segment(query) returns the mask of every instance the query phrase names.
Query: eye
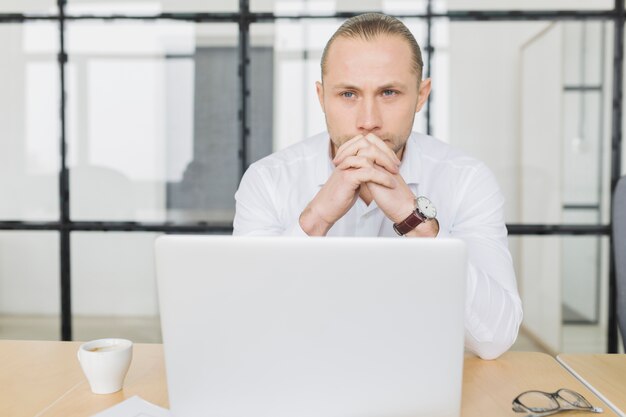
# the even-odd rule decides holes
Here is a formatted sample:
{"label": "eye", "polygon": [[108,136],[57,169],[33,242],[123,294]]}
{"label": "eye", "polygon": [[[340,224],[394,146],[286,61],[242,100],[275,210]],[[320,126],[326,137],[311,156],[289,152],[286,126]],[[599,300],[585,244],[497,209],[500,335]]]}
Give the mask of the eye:
{"label": "eye", "polygon": [[397,95],[398,93],[397,91],[389,89],[385,89],[387,90],[383,90],[382,95],[386,97],[389,97]]}
{"label": "eye", "polygon": [[339,94],[342,96],[342,97],[350,99],[355,97],[355,96],[354,92],[350,91],[346,91]]}

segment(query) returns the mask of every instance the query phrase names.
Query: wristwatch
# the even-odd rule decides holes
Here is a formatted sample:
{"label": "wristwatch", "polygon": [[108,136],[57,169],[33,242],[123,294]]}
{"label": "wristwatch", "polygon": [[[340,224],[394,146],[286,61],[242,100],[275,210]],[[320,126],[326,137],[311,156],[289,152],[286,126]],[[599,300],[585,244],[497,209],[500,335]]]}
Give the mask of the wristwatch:
{"label": "wristwatch", "polygon": [[402,236],[408,233],[417,227],[417,226],[426,221],[436,217],[436,208],[429,199],[423,196],[420,196],[415,199],[415,210],[406,218],[401,222],[392,224],[394,229],[398,235]]}

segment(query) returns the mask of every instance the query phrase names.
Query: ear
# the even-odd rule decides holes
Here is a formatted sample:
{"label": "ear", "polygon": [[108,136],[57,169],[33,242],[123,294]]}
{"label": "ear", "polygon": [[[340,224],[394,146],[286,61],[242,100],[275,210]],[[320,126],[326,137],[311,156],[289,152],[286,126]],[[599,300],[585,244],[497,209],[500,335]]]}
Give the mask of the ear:
{"label": "ear", "polygon": [[323,113],[325,113],[324,104],[324,88],[322,83],[318,81],[316,83],[316,90],[318,97],[319,102]]}
{"label": "ear", "polygon": [[421,81],[418,94],[418,99],[416,109],[416,113],[420,111],[426,102],[431,91],[431,80],[432,79],[428,78]]}

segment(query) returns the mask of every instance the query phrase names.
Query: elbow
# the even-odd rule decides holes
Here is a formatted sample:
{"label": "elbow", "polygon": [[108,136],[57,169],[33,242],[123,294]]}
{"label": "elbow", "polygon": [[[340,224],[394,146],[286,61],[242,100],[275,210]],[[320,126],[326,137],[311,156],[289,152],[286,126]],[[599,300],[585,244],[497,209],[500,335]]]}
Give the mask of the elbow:
{"label": "elbow", "polygon": [[504,353],[509,350],[516,340],[518,335],[519,329],[522,319],[522,310],[520,304],[510,314],[507,319],[500,321],[499,325],[492,329],[488,329],[481,326],[477,326],[474,331],[466,330],[465,343],[468,350],[485,360],[491,360],[496,359]]}
{"label": "elbow", "polygon": [[508,350],[512,346],[515,341],[516,337],[506,340],[496,340],[489,342],[478,342],[473,346],[468,348],[475,354],[484,360],[492,360],[496,359]]}

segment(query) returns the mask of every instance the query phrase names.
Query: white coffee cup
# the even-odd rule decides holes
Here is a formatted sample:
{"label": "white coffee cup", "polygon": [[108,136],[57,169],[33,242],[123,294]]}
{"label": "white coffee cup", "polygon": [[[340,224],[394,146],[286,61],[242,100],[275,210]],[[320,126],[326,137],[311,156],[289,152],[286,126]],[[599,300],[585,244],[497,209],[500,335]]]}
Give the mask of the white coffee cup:
{"label": "white coffee cup", "polygon": [[132,352],[133,344],[130,340],[113,338],[108,338],[90,341],[81,345],[77,353],[78,359],[85,375],[90,385],[92,392],[96,394],[107,394],[116,392],[122,389],[124,379],[129,368],[132,357]]}

